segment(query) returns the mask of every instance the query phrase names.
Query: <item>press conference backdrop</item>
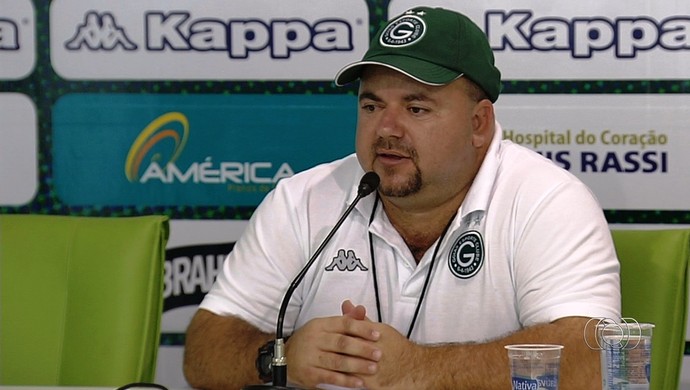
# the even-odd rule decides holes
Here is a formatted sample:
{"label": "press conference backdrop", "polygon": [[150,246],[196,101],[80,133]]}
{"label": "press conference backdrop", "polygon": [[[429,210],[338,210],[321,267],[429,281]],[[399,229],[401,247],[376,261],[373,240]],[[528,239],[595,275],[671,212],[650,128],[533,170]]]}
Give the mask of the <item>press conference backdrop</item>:
{"label": "press conference backdrop", "polygon": [[[341,66],[361,58],[374,31],[389,18],[417,4],[408,0],[148,0],[126,1],[90,0],[0,0],[0,213],[119,216],[161,213],[173,218],[165,268],[165,302],[158,372],[158,382],[174,387],[186,386],[181,370],[184,329],[258,203],[277,181],[313,165],[346,155],[353,150],[357,86],[335,87],[330,80]],[[690,3],[685,0],[542,1],[536,0],[428,1],[423,3],[457,9],[470,16],[486,32],[503,75],[503,94],[497,102],[497,115],[508,139],[536,150],[584,180],[598,196],[611,225],[663,227],[690,225],[690,156],[685,150],[690,143],[690,18]],[[685,362],[683,386],[690,388],[690,363]]]}

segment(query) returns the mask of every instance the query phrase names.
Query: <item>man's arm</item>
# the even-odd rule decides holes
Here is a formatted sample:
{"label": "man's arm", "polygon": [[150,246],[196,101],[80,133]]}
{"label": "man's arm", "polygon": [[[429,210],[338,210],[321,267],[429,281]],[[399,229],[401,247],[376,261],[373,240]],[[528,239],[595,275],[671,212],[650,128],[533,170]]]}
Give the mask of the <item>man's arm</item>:
{"label": "man's arm", "polygon": [[[363,382],[357,375],[368,373],[380,353],[374,344],[378,337],[371,329],[370,321],[357,321],[365,316],[354,314],[313,319],[292,334],[287,346],[290,381],[311,388],[322,382],[347,387],[359,387]],[[242,319],[217,315],[200,308],[193,318],[187,331],[184,359],[184,374],[191,387],[202,389],[238,389],[246,385],[260,383],[254,364],[258,348],[276,336],[264,333]]]}
{"label": "man's arm", "polygon": [[236,317],[220,316],[200,308],[192,319],[186,333],[186,338],[183,369],[186,379],[192,387],[202,389],[238,389],[245,385],[260,383],[255,365],[258,349],[275,336],[263,332],[243,320]]}
{"label": "man's arm", "polygon": [[[589,348],[583,338],[584,330],[589,319],[581,317],[567,317],[553,322],[524,329],[497,340],[486,343],[469,344],[419,345],[412,343],[394,329],[386,325],[371,323],[382,333],[378,343],[383,353],[378,365],[378,373],[363,378],[368,389],[428,388],[432,389],[497,389],[510,388],[510,370],[505,345],[526,343],[559,344],[564,346],[561,357],[560,382],[560,389],[593,389],[601,386],[599,352]],[[588,340],[590,345],[596,345],[593,340]]]}

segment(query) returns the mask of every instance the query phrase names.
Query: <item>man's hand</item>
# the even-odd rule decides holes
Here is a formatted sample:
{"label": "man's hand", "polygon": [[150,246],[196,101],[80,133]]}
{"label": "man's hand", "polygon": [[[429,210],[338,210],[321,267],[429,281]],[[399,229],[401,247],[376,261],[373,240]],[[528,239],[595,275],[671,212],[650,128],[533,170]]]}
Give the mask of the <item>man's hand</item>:
{"label": "man's hand", "polygon": [[341,311],[343,315],[348,316],[357,320],[365,320],[370,321],[366,315],[366,309],[364,306],[360,305],[355,306],[350,300],[345,300],[341,305]]}
{"label": "man's hand", "polygon": [[[420,388],[413,372],[418,367],[417,360],[423,350],[410,341],[395,329],[385,324],[376,323],[376,329],[381,335],[375,345],[382,351],[381,358],[378,362],[378,370],[374,373],[361,376],[364,380],[366,388],[375,389],[381,389]],[[341,305],[342,314],[356,319],[369,320],[366,316],[366,309],[360,305],[355,306],[348,300]]]}
{"label": "man's hand", "polygon": [[366,319],[366,309],[362,306],[354,306],[346,300],[341,308],[344,315],[314,319],[308,322],[291,336],[287,344],[288,373],[290,381],[310,388],[323,383],[347,387],[360,387],[364,385],[363,376],[376,373],[378,369],[378,361],[381,357],[381,351],[376,344],[380,336],[378,325]]}
{"label": "man's hand", "polygon": [[[374,373],[361,376],[367,388],[374,389],[380,389],[389,388],[393,389],[408,388],[420,388],[413,372],[418,366],[416,361],[418,353],[422,353],[422,349],[410,341],[395,329],[385,324],[374,324],[381,335],[375,345],[382,351],[381,358],[378,362],[378,370]],[[354,319],[370,321],[366,316],[366,308],[360,304],[356,306],[346,299],[341,306],[341,310],[344,316],[349,316]]]}

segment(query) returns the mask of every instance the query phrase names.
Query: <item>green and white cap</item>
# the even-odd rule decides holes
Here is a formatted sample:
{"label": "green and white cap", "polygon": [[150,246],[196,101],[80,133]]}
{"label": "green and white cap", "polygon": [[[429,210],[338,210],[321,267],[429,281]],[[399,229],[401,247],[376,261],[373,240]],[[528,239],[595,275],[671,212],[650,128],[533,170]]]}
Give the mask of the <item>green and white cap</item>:
{"label": "green and white cap", "polygon": [[482,30],[465,15],[442,8],[418,7],[409,10],[389,22],[377,32],[362,60],[348,65],[339,71],[335,78],[336,85],[343,86],[359,78],[364,65],[381,65],[398,71],[420,82],[431,85],[445,85],[462,76],[467,77],[480,86],[494,103],[497,99],[501,89],[500,71],[494,66],[494,57],[486,36]]}

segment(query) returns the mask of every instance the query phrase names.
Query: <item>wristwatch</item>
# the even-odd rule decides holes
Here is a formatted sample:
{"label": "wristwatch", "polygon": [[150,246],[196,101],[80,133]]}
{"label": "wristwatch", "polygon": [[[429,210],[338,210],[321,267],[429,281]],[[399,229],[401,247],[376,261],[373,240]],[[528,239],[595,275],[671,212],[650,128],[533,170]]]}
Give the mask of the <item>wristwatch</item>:
{"label": "wristwatch", "polygon": [[264,383],[272,381],[272,362],[274,354],[274,350],[275,340],[271,340],[259,348],[257,358],[255,362],[255,365],[258,372],[259,378]]}

